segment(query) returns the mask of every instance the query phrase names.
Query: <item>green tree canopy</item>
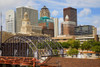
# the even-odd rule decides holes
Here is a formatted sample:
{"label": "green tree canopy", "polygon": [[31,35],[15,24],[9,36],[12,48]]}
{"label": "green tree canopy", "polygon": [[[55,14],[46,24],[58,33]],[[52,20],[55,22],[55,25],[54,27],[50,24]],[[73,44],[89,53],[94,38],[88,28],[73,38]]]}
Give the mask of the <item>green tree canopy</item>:
{"label": "green tree canopy", "polygon": [[68,49],[70,50],[66,53],[71,56],[73,55],[77,55],[78,54],[78,50],[74,48],[75,49],[72,48],[70,49]]}
{"label": "green tree canopy", "polygon": [[70,46],[71,45],[67,42],[62,42],[61,44],[63,48],[69,48]]}
{"label": "green tree canopy", "polygon": [[71,48],[76,48],[77,50],[80,46],[80,41],[76,40],[69,40],[68,43],[70,44]]}
{"label": "green tree canopy", "polygon": [[83,48],[88,51],[92,46],[90,42],[91,41],[84,41],[83,44]]}
{"label": "green tree canopy", "polygon": [[92,47],[91,50],[95,52],[100,53],[100,46],[97,45],[97,46]]}

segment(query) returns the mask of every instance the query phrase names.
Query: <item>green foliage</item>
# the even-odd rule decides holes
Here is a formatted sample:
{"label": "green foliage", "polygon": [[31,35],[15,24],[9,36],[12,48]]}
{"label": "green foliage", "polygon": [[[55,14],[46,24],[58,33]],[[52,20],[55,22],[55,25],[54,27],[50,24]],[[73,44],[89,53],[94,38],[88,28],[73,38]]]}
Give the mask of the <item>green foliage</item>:
{"label": "green foliage", "polygon": [[77,55],[78,54],[78,50],[74,48],[75,49],[72,48],[70,49],[68,49],[70,50],[66,53],[71,56],[73,55]]}
{"label": "green foliage", "polygon": [[54,54],[58,55],[58,53],[57,49],[54,49],[53,52]]}
{"label": "green foliage", "polygon": [[81,44],[80,47],[82,51],[86,48],[85,47],[84,44]]}
{"label": "green foliage", "polygon": [[80,41],[76,40],[69,40],[68,43],[70,44],[71,48],[76,48],[77,50],[80,46]]}
{"label": "green foliage", "polygon": [[91,43],[88,41],[84,41],[82,47],[83,49],[88,50],[91,48]]}
{"label": "green foliage", "polygon": [[100,46],[100,42],[95,42],[94,41],[93,46]]}
{"label": "green foliage", "polygon": [[38,43],[37,48],[39,49],[43,49],[45,44],[46,43]]}
{"label": "green foliage", "polygon": [[100,44],[99,46],[97,45],[91,48],[91,50],[95,52],[100,53]]}
{"label": "green foliage", "polygon": [[69,48],[70,46],[71,45],[67,42],[64,42],[60,44],[63,46],[61,47],[65,48]]}
{"label": "green foliage", "polygon": [[[97,42],[93,40],[88,40],[90,41],[84,41],[83,44],[81,44],[80,48],[83,50],[90,50],[91,48],[92,51],[96,51],[100,49],[98,49],[100,45],[100,42]],[[96,50],[96,48],[97,48],[97,49]]]}

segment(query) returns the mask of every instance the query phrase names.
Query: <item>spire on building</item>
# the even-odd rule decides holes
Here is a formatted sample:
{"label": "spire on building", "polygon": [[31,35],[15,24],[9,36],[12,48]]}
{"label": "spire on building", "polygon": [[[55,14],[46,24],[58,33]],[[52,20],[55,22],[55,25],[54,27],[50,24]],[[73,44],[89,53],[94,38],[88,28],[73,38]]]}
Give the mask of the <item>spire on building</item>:
{"label": "spire on building", "polygon": [[69,21],[69,16],[67,15],[66,14],[65,21]]}
{"label": "spire on building", "polygon": [[24,19],[22,20],[26,21],[24,20],[29,21],[28,14],[26,11],[24,14]]}
{"label": "spire on building", "polygon": [[47,8],[44,4],[44,7],[42,8]]}

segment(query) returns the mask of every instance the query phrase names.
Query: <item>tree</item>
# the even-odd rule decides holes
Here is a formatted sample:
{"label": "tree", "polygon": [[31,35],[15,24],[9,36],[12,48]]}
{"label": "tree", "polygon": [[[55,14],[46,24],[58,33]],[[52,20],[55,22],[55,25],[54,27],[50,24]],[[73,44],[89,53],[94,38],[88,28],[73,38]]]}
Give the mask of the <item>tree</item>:
{"label": "tree", "polygon": [[75,49],[72,48],[68,50],[70,51],[67,52],[67,54],[73,57],[73,55],[77,55],[78,54],[78,50],[74,48]]}
{"label": "tree", "polygon": [[70,46],[71,45],[67,42],[64,42],[60,44],[63,46],[61,47],[65,48],[69,48]]}
{"label": "tree", "polygon": [[100,42],[95,42],[94,41],[93,46],[100,46]]}
{"label": "tree", "polygon": [[[95,46],[90,49],[98,54],[100,54],[100,45],[95,45],[97,46]],[[99,58],[99,55],[98,56]]]}
{"label": "tree", "polygon": [[69,40],[68,43],[70,44],[71,48],[76,48],[78,51],[78,49],[80,46],[80,41],[76,40]]}
{"label": "tree", "polygon": [[82,51],[85,49],[85,46],[82,46],[85,44],[81,44],[80,47]]}
{"label": "tree", "polygon": [[91,47],[91,45],[89,41],[84,41],[83,44],[83,48],[88,51]]}

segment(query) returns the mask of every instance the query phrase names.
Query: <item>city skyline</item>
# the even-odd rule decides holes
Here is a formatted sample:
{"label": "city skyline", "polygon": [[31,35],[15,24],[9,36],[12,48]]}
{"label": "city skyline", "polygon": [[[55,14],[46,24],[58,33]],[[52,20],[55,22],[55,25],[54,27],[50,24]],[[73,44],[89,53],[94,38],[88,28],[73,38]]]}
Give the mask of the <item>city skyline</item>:
{"label": "city skyline", "polygon": [[100,12],[99,14],[100,10],[100,6],[99,2],[100,2],[99,0],[90,0],[92,1],[88,0],[87,1],[81,0],[75,0],[77,1],[71,0],[54,0],[56,1],[50,0],[38,0],[40,1],[34,0],[27,0],[29,1],[25,0],[20,0],[22,1],[18,0],[17,1],[13,0],[8,0],[8,2],[6,1],[5,3],[5,0],[1,1],[0,2],[0,13],[2,10],[3,14],[3,30],[7,29],[5,27],[5,22],[6,24],[5,19],[5,12],[10,9],[15,10],[16,10],[16,7],[21,6],[32,6],[33,8],[38,10],[38,14],[39,13],[41,9],[44,5],[47,6],[47,9],[48,7],[51,14],[51,17],[58,18],[59,18],[59,25],[61,28],[61,22],[63,22],[63,8],[72,7],[77,9],[77,15],[78,13],[77,18],[78,22],[77,20],[78,25],[92,25],[96,27],[97,27],[98,33],[99,35],[100,33],[100,26],[99,28],[100,24],[99,25],[100,17],[99,19],[100,15]]}

